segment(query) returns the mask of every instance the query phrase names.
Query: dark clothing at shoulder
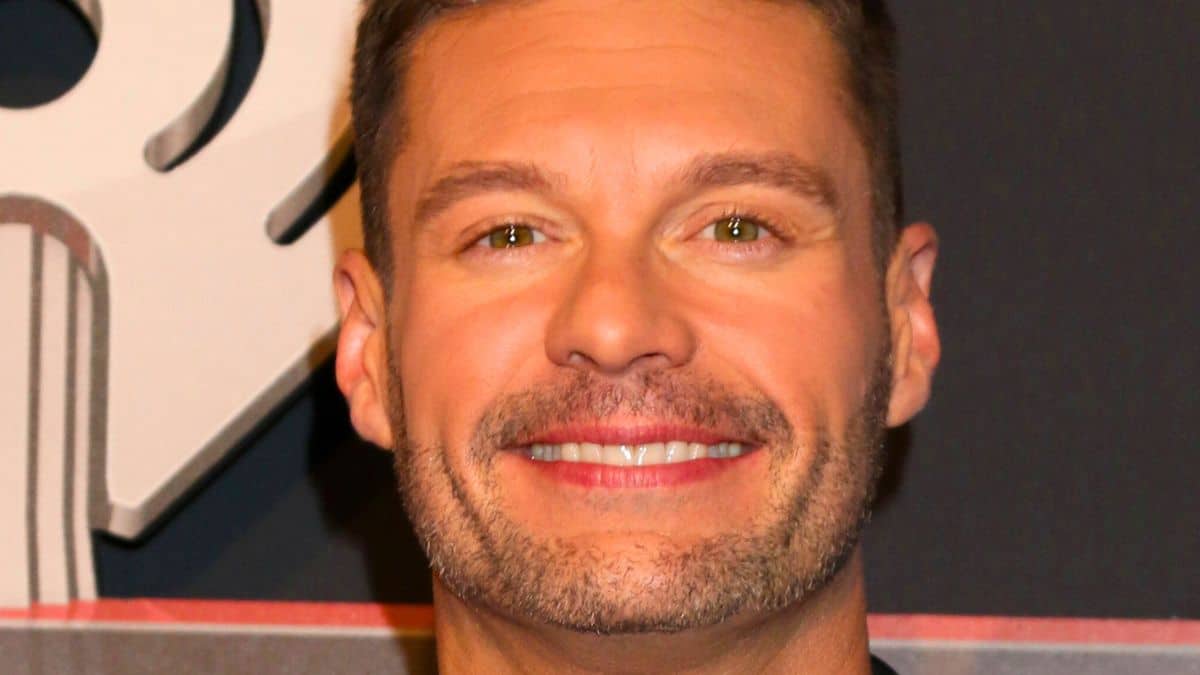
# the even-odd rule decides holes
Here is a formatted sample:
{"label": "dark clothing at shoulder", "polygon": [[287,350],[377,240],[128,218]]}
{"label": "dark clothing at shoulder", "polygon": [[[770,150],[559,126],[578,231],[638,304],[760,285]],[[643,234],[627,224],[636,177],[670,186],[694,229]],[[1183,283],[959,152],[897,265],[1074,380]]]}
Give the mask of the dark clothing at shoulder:
{"label": "dark clothing at shoulder", "polygon": [[876,657],[872,656],[871,661],[872,670],[871,671],[872,675],[897,675],[897,673],[889,666],[884,662]]}

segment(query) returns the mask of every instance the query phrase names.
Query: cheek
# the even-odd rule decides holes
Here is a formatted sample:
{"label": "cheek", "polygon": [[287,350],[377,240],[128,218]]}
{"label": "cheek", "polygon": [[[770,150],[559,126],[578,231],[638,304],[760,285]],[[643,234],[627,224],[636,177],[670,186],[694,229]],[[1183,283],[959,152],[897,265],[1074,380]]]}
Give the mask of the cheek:
{"label": "cheek", "polygon": [[800,264],[782,268],[756,279],[754,284],[729,285],[721,292],[712,295],[723,299],[708,306],[709,346],[717,362],[742,371],[752,387],[764,393],[785,410],[799,430],[827,424],[839,429],[855,414],[869,388],[882,329],[878,296],[860,270],[836,250],[808,257]]}
{"label": "cheek", "polygon": [[416,443],[463,447],[468,443],[483,412],[497,396],[518,386],[545,356],[541,339],[549,309],[536,295],[521,294],[491,285],[449,282],[441,275],[414,275],[404,310],[394,329],[394,344],[398,358],[398,374],[403,389],[408,436]]}

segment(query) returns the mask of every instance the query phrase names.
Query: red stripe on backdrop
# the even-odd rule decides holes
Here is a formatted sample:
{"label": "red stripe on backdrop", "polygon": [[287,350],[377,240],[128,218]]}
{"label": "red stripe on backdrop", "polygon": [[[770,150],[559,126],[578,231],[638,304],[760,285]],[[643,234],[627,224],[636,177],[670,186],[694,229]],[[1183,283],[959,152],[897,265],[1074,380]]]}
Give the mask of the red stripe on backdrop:
{"label": "red stripe on backdrop", "polygon": [[1172,620],[1097,619],[985,616],[907,615],[873,614],[868,617],[869,632],[873,639],[971,641],[1038,643],[1113,644],[1148,645],[1200,645],[1200,621]]}
{"label": "red stripe on backdrop", "polygon": [[389,627],[408,630],[432,630],[433,614],[431,605],[392,605],[361,603],[324,603],[153,599],[138,599],[128,600],[106,599],[93,602],[79,602],[66,605],[39,605],[26,609],[0,609],[0,619],[19,620],[34,620],[166,624],[208,624],[362,628]]}
{"label": "red stripe on backdrop", "polygon": [[[64,621],[154,624],[186,624],[369,628],[389,627],[407,631],[431,631],[434,623],[431,605],[391,605],[360,603],[321,603],[150,599],[107,599],[66,605],[40,605],[29,608],[0,609],[0,621]],[[1200,645],[1200,620],[1147,620],[872,614],[867,618],[872,639],[1111,644]]]}

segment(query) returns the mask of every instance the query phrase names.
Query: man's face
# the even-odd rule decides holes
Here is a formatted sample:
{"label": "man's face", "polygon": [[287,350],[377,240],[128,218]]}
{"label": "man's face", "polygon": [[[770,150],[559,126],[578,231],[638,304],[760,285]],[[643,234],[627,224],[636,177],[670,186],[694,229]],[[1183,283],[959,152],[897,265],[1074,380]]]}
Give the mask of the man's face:
{"label": "man's face", "polygon": [[392,426],[407,504],[439,576],[454,593],[516,617],[602,632],[684,629],[743,613],[775,610],[823,584],[851,551],[871,488],[890,381],[888,319],[871,245],[869,164],[849,117],[838,47],[820,18],[801,3],[543,0],[485,6],[433,24],[418,41],[406,89],[407,140],[393,167],[389,196],[396,270],[389,309]]}

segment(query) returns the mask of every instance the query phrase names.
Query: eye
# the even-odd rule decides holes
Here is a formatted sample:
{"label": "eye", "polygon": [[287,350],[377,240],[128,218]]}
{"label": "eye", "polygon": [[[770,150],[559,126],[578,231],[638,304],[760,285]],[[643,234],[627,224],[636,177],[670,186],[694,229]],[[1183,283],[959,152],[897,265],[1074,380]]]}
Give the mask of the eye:
{"label": "eye", "polygon": [[507,249],[527,246],[545,241],[546,237],[542,232],[528,225],[513,223],[494,228],[478,240],[478,245],[494,249]]}
{"label": "eye", "polygon": [[730,215],[718,219],[707,227],[704,232],[705,236],[719,242],[746,243],[756,241],[768,234],[766,228],[760,223],[754,219],[739,215]]}

